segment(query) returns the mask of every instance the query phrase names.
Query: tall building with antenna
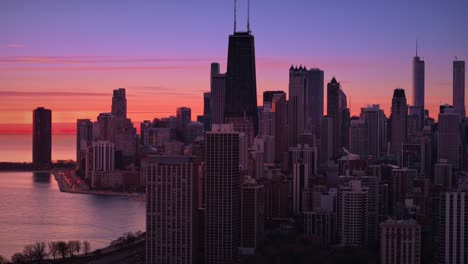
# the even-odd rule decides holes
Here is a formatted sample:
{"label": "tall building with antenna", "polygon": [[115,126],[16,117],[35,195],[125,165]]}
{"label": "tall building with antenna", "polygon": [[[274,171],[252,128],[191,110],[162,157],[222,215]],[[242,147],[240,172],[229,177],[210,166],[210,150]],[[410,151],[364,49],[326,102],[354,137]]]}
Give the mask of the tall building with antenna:
{"label": "tall building with antenna", "polygon": [[251,35],[249,14],[250,12],[249,3],[248,1],[247,31],[243,32],[238,32],[236,26],[236,1],[234,1],[234,34],[229,36],[228,57],[226,79],[224,118],[226,123],[229,123],[247,119],[252,122],[256,133],[258,133],[257,93],[256,92],[256,72],[255,59],[254,36]]}
{"label": "tall building with antenna", "polygon": [[424,124],[424,120],[425,98],[425,63],[418,55],[418,45],[416,41],[416,55],[413,59],[413,63],[412,67],[413,71],[412,75],[413,75],[412,83],[413,91],[413,99],[412,104],[417,110],[417,115],[421,118],[419,123],[422,127]]}

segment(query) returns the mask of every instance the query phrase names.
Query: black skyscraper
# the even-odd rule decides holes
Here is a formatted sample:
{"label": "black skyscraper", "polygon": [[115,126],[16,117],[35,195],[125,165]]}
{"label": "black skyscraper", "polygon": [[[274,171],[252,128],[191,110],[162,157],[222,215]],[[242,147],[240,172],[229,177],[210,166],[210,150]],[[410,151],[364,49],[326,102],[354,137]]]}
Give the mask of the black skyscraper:
{"label": "black skyscraper", "polygon": [[255,61],[254,36],[248,32],[235,32],[229,38],[228,59],[226,85],[225,102],[225,122],[231,122],[245,117],[253,123],[256,134],[258,130],[257,99],[256,88],[256,74]]}
{"label": "black skyscraper", "polygon": [[33,163],[36,165],[47,165],[51,163],[51,143],[52,139],[51,134],[52,131],[51,124],[52,126],[51,115],[52,117],[51,110],[39,107],[33,111]]}

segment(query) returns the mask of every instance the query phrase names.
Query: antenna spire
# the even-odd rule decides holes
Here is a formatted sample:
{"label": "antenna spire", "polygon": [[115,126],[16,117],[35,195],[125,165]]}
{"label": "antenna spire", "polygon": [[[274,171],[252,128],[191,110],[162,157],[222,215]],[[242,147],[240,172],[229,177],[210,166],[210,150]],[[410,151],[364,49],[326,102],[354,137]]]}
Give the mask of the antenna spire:
{"label": "antenna spire", "polygon": [[236,31],[236,8],[237,2],[238,1],[234,0],[234,34]]}
{"label": "antenna spire", "polygon": [[416,39],[416,57],[418,57],[418,42]]}
{"label": "antenna spire", "polygon": [[248,0],[247,15],[247,32],[249,33],[251,32],[250,27],[250,0]]}

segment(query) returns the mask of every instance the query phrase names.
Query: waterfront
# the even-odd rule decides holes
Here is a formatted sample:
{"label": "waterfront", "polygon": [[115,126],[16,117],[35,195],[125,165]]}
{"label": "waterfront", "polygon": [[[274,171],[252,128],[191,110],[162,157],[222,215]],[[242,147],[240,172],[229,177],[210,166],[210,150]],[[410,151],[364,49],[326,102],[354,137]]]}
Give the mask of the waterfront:
{"label": "waterfront", "polygon": [[13,254],[22,250],[24,245],[40,241],[63,240],[89,240],[93,250],[99,248],[107,246],[111,241],[126,232],[145,231],[145,203],[131,198],[118,196],[85,195],[60,192],[56,181],[53,176],[48,173],[18,172],[0,172],[0,254],[9,258]]}

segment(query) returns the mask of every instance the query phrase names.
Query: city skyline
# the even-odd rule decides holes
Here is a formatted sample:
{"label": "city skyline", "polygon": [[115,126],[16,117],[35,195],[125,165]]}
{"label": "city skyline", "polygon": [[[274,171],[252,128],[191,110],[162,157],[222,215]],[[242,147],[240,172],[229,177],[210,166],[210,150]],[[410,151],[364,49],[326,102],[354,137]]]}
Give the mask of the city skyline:
{"label": "city skyline", "polygon": [[[108,96],[115,87],[127,88],[129,118],[138,123],[146,119],[173,114],[177,107],[186,106],[192,109],[194,119],[203,112],[203,93],[210,90],[209,66],[211,62],[219,62],[224,73],[227,65],[227,46],[226,35],[232,34],[232,17],[221,15],[232,12],[232,3],[208,3],[197,6],[186,4],[179,8],[182,21],[190,21],[191,26],[203,28],[199,37],[181,23],[174,23],[162,29],[158,22],[165,18],[153,18],[144,8],[158,12],[173,11],[174,4],[145,4],[133,8],[123,15],[125,4],[120,1],[105,8],[100,4],[85,3],[79,10],[73,5],[57,5],[49,11],[33,4],[24,6],[19,2],[8,2],[4,3],[6,25],[13,21],[16,31],[10,31],[7,26],[0,27],[0,31],[7,32],[5,40],[0,43],[2,112],[0,116],[0,134],[31,133],[31,110],[40,105],[53,109],[54,134],[75,133],[75,119],[89,118],[94,119],[99,112],[107,111]],[[408,102],[413,102],[411,62],[415,54],[415,40],[419,43],[418,55],[426,62],[426,104],[431,116],[436,119],[440,103],[452,103],[452,87],[452,62],[457,55],[459,60],[466,60],[468,51],[465,45],[468,41],[460,26],[467,20],[462,11],[465,3],[456,0],[442,6],[434,1],[421,7],[415,3],[407,4],[400,2],[378,6],[367,1],[359,1],[356,9],[340,1],[316,6],[298,1],[304,6],[303,10],[285,3],[271,3],[266,5],[264,1],[251,1],[251,29],[256,37],[257,77],[257,103],[261,106],[263,90],[288,90],[288,70],[291,64],[318,67],[324,71],[325,83],[335,77],[339,80],[344,91],[350,95],[351,115],[358,115],[361,107],[378,103],[388,116],[393,89],[400,87],[406,90]],[[245,29],[245,1],[239,1],[238,30]],[[117,31],[121,28],[129,30],[132,25],[142,30],[125,34],[130,39],[122,42]],[[33,25],[29,17],[37,11],[49,17]],[[218,23],[209,23],[209,19],[196,16],[204,7]],[[54,25],[54,21],[62,18],[63,13],[71,16],[63,25]],[[324,20],[326,11],[335,11],[336,21]],[[193,45],[184,46],[180,34],[193,40]],[[154,34],[148,34],[151,28],[141,21],[154,22]],[[426,27],[433,18],[440,22],[437,27]],[[360,9],[370,12],[368,18],[360,18]],[[130,17],[140,15],[138,21],[125,23]],[[89,17],[89,12],[94,10],[103,16]],[[88,30],[91,22],[96,21],[97,30]],[[76,37],[76,43],[65,42],[66,37]],[[394,24],[386,20],[393,16],[400,19]],[[278,31],[291,41],[278,39]],[[90,21],[85,23],[73,23],[86,17]],[[349,18],[353,21],[353,28],[345,23]],[[83,46],[76,46],[89,38],[90,42]],[[96,31],[106,32],[105,36],[97,36]],[[39,40],[36,31],[44,33]],[[405,21],[411,26],[401,28]],[[128,19],[116,20],[119,15]],[[158,38],[160,31],[166,38]],[[268,14],[276,17],[274,22]],[[188,78],[177,78],[182,74]],[[414,14],[415,9],[423,10]],[[293,48],[287,43],[295,43]]]}

